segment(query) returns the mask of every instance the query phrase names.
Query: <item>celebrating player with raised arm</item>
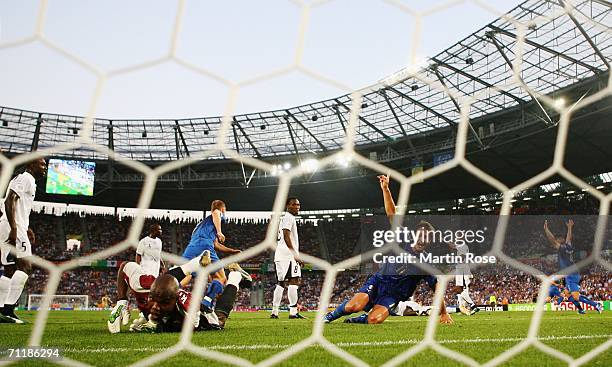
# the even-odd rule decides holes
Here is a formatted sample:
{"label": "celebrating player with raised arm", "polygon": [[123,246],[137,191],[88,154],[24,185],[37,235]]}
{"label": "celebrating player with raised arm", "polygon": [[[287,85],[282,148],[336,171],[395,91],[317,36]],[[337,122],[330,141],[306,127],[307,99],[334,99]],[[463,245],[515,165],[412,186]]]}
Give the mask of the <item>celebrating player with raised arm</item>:
{"label": "celebrating player with raised arm", "polygon": [[[329,323],[343,316],[362,311],[368,312],[357,317],[346,319],[345,322],[352,323],[359,323],[378,324],[384,322],[389,315],[391,309],[401,301],[409,299],[413,294],[421,280],[426,281],[431,288],[435,289],[437,281],[433,275],[422,275],[420,270],[412,265],[408,264],[385,263],[380,270],[369,278],[359,291],[349,300],[344,302],[333,311],[328,313],[325,317],[325,322]],[[387,216],[392,219],[396,211],[395,204],[389,188],[389,176],[380,175],[378,179],[383,194],[384,204]],[[416,256],[425,250],[429,243],[424,240],[426,236],[419,235],[417,240],[412,246],[408,245],[404,250]],[[440,322],[447,324],[454,322],[446,310],[444,300],[442,300],[440,315]],[[422,221],[416,227],[417,232],[432,230],[431,224]]]}
{"label": "celebrating player with raised arm", "polygon": [[297,227],[295,216],[299,215],[300,205],[298,198],[291,197],[286,200],[286,211],[281,220],[278,231],[277,242],[277,247],[275,253],[274,260],[278,283],[273,294],[273,306],[270,318],[277,319],[282,298],[285,286],[288,288],[287,292],[289,303],[290,319],[304,319],[304,317],[298,313],[297,305],[298,299],[298,288],[300,284],[301,274],[301,267],[303,263],[299,257],[299,243]]}
{"label": "celebrating player with raised arm", "polygon": [[[574,248],[572,244],[573,236],[573,231],[574,221],[570,218],[566,223],[567,228],[566,237],[555,237],[548,227],[548,221],[545,219],[544,226],[544,231],[547,238],[552,247],[557,250],[559,266],[559,270],[569,267],[575,264],[574,255]],[[572,273],[565,276],[565,285],[571,294],[568,300],[574,304],[580,314],[586,313],[579,303],[583,302],[592,306],[600,313],[602,312],[602,308],[601,304],[597,303],[584,296],[580,295],[580,283],[581,277],[579,273]]]}
{"label": "celebrating player with raised arm", "polygon": [[47,166],[43,157],[28,163],[26,170],[15,177],[9,183],[0,221],[0,244],[1,262],[5,269],[5,273],[0,278],[0,303],[1,311],[0,322],[24,324],[24,322],[15,315],[14,310],[31,272],[31,265],[27,259],[32,255],[32,245],[28,236],[29,218],[36,192],[36,178],[45,177]]}

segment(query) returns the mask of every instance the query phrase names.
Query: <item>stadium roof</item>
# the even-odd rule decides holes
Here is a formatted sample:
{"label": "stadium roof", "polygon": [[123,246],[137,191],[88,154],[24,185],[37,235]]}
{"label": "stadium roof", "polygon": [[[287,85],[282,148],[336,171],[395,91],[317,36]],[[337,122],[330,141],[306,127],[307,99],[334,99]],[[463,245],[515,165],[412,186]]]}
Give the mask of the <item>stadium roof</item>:
{"label": "stadium roof", "polygon": [[[512,82],[512,63],[519,49],[516,26],[506,19],[511,18],[528,26],[525,37],[520,76],[530,89],[541,94],[551,94],[563,88],[608,72],[612,55],[612,34],[609,27],[612,23],[611,4],[606,1],[589,0],[573,2],[574,10],[570,13],[563,12],[564,0],[555,1],[529,0],[510,11],[506,17],[498,19],[428,60],[421,70],[419,79],[408,77],[392,84],[384,82],[363,91],[363,98],[355,142],[356,146],[391,142],[455,125],[459,122],[461,99],[454,99],[439,89],[445,87],[458,96],[477,96],[469,114],[471,120],[502,110],[530,103],[535,99],[529,92]],[[255,157],[271,157],[332,151],[341,148],[352,103],[350,95],[344,95],[336,98],[281,110],[235,115],[227,143],[244,155]],[[92,137],[95,143],[111,148],[120,156],[131,159],[159,161],[175,159],[213,148],[216,141],[222,118],[218,116],[175,120],[121,120],[95,119]],[[0,148],[13,154],[75,141],[83,124],[83,118],[0,107]],[[96,152],[81,149],[73,155],[101,160],[107,156]],[[396,80],[401,73],[386,79]]]}

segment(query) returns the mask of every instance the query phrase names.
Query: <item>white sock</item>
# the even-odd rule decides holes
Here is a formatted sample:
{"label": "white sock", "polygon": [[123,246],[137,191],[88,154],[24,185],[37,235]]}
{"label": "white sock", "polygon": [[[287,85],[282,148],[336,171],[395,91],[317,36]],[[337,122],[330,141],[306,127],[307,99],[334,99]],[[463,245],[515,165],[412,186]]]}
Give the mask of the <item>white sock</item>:
{"label": "white sock", "polygon": [[280,286],[281,285],[276,285],[276,287],[273,293],[273,305],[272,314],[277,315],[278,315],[279,311],[279,307],[281,303],[284,291],[284,287]]}
{"label": "white sock", "polygon": [[21,295],[24,288],[26,282],[29,276],[24,272],[20,270],[16,270],[11,279],[9,293],[8,291],[8,296],[5,301],[5,304],[11,305],[17,303]]}
{"label": "white sock", "polygon": [[3,275],[3,276],[0,277],[0,307],[3,307],[8,296],[9,291],[10,287],[10,283],[11,279]]}
{"label": "white sock", "polygon": [[461,295],[463,298],[468,304],[468,305],[472,306],[474,303],[469,294],[469,290],[466,286],[461,294]]}
{"label": "white sock", "polygon": [[241,272],[233,271],[228,274],[226,285],[233,285],[238,289],[239,289],[239,285],[242,279],[242,275],[239,273]]}
{"label": "white sock", "polygon": [[189,274],[194,273],[200,270],[201,267],[200,262],[201,256],[197,256],[186,263],[180,266],[180,267],[186,275]]}
{"label": "white sock", "polygon": [[123,300],[118,300],[116,306],[114,307],[117,307],[121,305],[124,305],[126,308],[128,305],[128,300],[122,299]]}
{"label": "white sock", "polygon": [[289,285],[287,294],[288,294],[289,305],[290,315],[294,315],[298,313],[297,311],[298,291],[298,286],[296,285]]}

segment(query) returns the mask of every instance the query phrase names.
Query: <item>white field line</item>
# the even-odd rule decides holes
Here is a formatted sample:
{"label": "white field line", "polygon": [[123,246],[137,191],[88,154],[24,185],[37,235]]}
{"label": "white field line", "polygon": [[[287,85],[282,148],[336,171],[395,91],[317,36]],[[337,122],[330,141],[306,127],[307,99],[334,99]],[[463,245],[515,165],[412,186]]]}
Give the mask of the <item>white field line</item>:
{"label": "white field line", "polygon": [[[106,353],[129,352],[159,352],[168,348],[142,347],[140,348],[96,348],[92,349],[86,348],[67,348],[61,350],[66,353]],[[285,349],[291,346],[291,344],[259,344],[245,345],[235,344],[233,345],[220,345],[202,346],[208,349],[215,350],[267,350]],[[414,339],[401,339],[399,340],[378,341],[364,342],[339,342],[334,344],[339,347],[377,346],[409,345],[418,343],[422,340]],[[439,344],[473,343],[518,342],[524,340],[524,338],[488,338],[466,339],[453,339],[439,340]],[[591,339],[604,339],[611,338],[612,334],[605,334],[601,335],[554,336],[541,337],[537,340],[544,341],[568,340]]]}

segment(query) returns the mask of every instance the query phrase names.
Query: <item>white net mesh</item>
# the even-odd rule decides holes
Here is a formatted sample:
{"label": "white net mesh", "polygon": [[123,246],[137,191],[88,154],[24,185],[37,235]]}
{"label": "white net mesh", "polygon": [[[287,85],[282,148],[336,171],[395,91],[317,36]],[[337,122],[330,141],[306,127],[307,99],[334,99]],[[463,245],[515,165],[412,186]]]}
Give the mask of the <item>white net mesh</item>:
{"label": "white net mesh", "polygon": [[[226,157],[266,172],[274,172],[277,168],[264,161],[240,154],[227,144],[238,91],[242,88],[293,71],[298,71],[309,77],[351,93],[351,103],[342,149],[318,162],[321,168],[330,165],[340,159],[351,159],[357,164],[376,172],[390,175],[391,179],[401,183],[397,205],[400,211],[407,207],[412,186],[456,167],[461,167],[503,194],[503,201],[492,253],[502,261],[521,271],[537,276],[542,281],[537,303],[543,304],[552,278],[536,272],[533,268],[504,254],[502,248],[507,222],[503,216],[509,216],[513,194],[531,187],[556,174],[580,188],[585,189],[600,201],[599,218],[592,254],[565,272],[596,262],[610,271],[611,265],[601,258],[605,227],[612,195],[605,195],[567,170],[563,165],[571,114],[609,95],[612,90],[610,85],[570,106],[560,106],[553,98],[534,89],[533,80],[524,80],[522,70],[532,53],[529,42],[524,39],[529,27],[550,26],[555,19],[571,14],[582,24],[600,29],[608,37],[612,33],[605,19],[591,19],[588,14],[574,10],[573,2],[565,1],[565,8],[557,5],[544,15],[534,17],[527,23],[503,16],[514,25],[516,40],[512,53],[513,79],[506,85],[493,85],[471,95],[459,95],[438,81],[430,79],[419,68],[416,52],[421,24],[427,15],[452,6],[454,2],[443,3],[425,12],[415,12],[402,2],[391,0],[387,3],[415,18],[417,27],[411,58],[412,64],[404,72],[365,89],[354,91],[345,83],[321,74],[301,64],[310,10],[327,2],[320,1],[309,4],[294,2],[301,10],[300,29],[294,62],[290,65],[239,83],[235,83],[180,58],[176,54],[178,37],[184,15],[185,1],[179,1],[166,56],[108,72],[104,72],[48,39],[45,34],[47,1],[41,1],[34,35],[0,45],[1,51],[37,42],[83,68],[96,77],[96,87],[85,119],[75,142],[19,155],[11,159],[1,156],[2,170],[0,185],[3,195],[15,168],[36,158],[57,154],[81,147],[96,151],[144,175],[145,179],[137,207],[143,211],[148,208],[159,176],[220,153]],[[99,101],[110,79],[150,67],[165,62],[173,62],[194,72],[225,84],[230,91],[214,148],[195,154],[188,158],[169,162],[154,169],[140,162],[128,159],[103,146],[97,145],[93,138],[93,123]],[[363,94],[370,90],[392,84],[409,76],[455,99],[460,106],[460,116],[453,159],[441,165],[409,177],[356,153],[354,149]],[[470,108],[491,95],[513,89],[537,98],[538,103],[554,108],[560,115],[554,160],[548,169],[514,187],[509,187],[480,169],[466,159],[465,150],[470,128]],[[360,263],[363,256],[356,256],[335,264],[304,254],[302,259],[326,271],[319,306],[311,336],[260,362],[257,366],[273,366],[313,345],[318,345],[351,365],[364,366],[369,365],[325,338],[323,316],[328,308],[337,272]],[[125,241],[97,253],[57,265],[35,255],[31,262],[49,272],[45,295],[39,302],[39,310],[28,344],[33,346],[40,345],[52,304],[57,301],[55,294],[63,272],[79,267],[79,261],[101,260],[130,248],[135,248],[144,222],[144,215],[135,218]],[[498,366],[531,346],[574,367],[584,364],[612,346],[612,338],[578,358],[574,358],[541,342],[538,335],[544,308],[536,307],[527,335],[517,344],[483,365]],[[383,366],[398,366],[428,347],[441,355],[464,364],[474,366],[481,365],[473,358],[444,346],[435,338],[438,321],[437,313],[446,290],[449,277],[442,276],[436,292],[432,315],[428,321],[424,337],[413,346],[386,362]],[[236,255],[226,258],[205,270],[207,275],[232,262],[245,260],[274,247],[279,220],[292,180],[309,172],[303,165],[281,173],[273,209],[274,215],[263,242]],[[172,347],[137,362],[132,366],[147,366],[163,361],[183,351],[231,365],[252,366],[252,361],[191,343],[192,331],[187,320],[179,341]],[[207,276],[197,277],[194,299],[201,299]],[[55,363],[68,366],[86,365],[76,360],[66,358]],[[185,262],[178,256],[163,252],[164,260],[175,263]],[[496,13],[486,2],[473,1],[475,5]],[[198,302],[193,302],[188,317],[193,319]],[[606,8],[611,5],[606,2],[597,2]]]}

